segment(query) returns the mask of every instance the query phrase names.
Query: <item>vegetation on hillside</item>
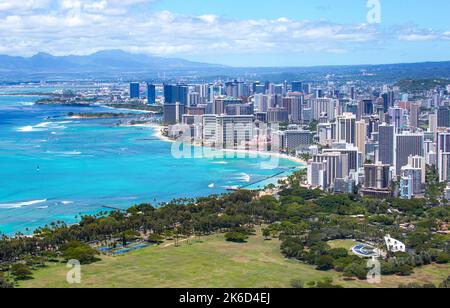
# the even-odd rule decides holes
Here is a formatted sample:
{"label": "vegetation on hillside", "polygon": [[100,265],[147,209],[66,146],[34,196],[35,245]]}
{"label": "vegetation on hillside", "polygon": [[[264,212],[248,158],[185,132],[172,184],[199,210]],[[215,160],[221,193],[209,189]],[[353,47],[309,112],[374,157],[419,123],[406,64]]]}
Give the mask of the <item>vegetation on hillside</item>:
{"label": "vegetation on hillside", "polygon": [[450,84],[450,80],[446,79],[403,79],[394,84],[399,87],[400,87],[401,91],[405,92],[410,93],[417,91],[428,91],[435,88],[436,87],[440,86],[444,87]]}
{"label": "vegetation on hillside", "polygon": [[[126,212],[102,213],[96,216],[85,216],[78,225],[70,226],[60,223],[38,229],[32,238],[20,236],[12,238],[4,237],[0,241],[0,270],[13,279],[19,280],[30,276],[26,270],[34,270],[47,262],[76,259],[85,264],[95,262],[98,254],[95,248],[102,245],[121,244],[137,240],[146,241],[153,244],[162,242],[166,238],[176,239],[177,244],[180,238],[189,239],[193,236],[200,236],[223,233],[227,241],[241,245],[254,235],[255,227],[264,225],[263,234],[266,240],[281,239],[280,251],[285,257],[315,266],[318,271],[336,271],[351,279],[365,279],[367,274],[366,261],[351,254],[348,250],[338,247],[332,248],[328,243],[334,240],[353,240],[361,242],[370,242],[379,247],[383,246],[383,236],[389,234],[407,244],[410,249],[407,253],[390,253],[382,262],[382,275],[411,275],[417,267],[433,263],[444,264],[449,263],[450,235],[438,232],[442,226],[449,223],[450,207],[430,204],[429,199],[404,200],[396,199],[383,200],[362,198],[358,195],[332,195],[321,191],[303,188],[300,184],[305,174],[300,172],[293,175],[284,189],[280,191],[279,198],[268,196],[259,197],[258,192],[242,190],[227,195],[190,199],[177,199],[157,209],[149,204],[135,205]],[[14,284],[10,279],[0,278],[0,285]]]}

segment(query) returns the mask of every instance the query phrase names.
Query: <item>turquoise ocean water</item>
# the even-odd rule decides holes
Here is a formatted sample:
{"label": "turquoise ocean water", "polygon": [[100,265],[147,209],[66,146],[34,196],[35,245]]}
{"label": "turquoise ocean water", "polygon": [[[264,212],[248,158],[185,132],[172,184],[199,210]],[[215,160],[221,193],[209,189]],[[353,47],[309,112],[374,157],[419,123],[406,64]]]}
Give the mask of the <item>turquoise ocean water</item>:
{"label": "turquoise ocean water", "polygon": [[155,129],[147,127],[116,127],[117,119],[93,119],[73,120],[65,116],[70,112],[98,112],[107,110],[101,107],[38,106],[33,104],[40,96],[7,96],[12,93],[32,93],[53,91],[53,88],[0,88],[0,233],[11,235],[17,232],[31,233],[33,229],[55,221],[64,221],[69,224],[76,223],[80,214],[92,214],[104,210],[104,206],[125,209],[140,202],[149,202],[155,205],[176,198],[201,196],[224,193],[227,186],[240,186],[254,183],[281,172],[285,173],[250,188],[255,188],[275,182],[281,177],[291,172],[296,163],[281,159],[275,168],[268,168],[260,163],[270,158],[221,157],[217,158],[174,158],[171,153],[172,143],[162,141],[154,137]]}

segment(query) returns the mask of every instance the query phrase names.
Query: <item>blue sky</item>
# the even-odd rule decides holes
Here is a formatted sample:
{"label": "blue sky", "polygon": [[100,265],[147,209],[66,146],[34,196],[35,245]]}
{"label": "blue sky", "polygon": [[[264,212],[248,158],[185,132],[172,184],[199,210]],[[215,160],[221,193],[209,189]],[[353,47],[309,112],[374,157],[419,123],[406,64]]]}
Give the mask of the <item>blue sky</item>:
{"label": "blue sky", "polygon": [[[296,0],[68,0],[0,0],[0,54],[28,56],[38,52],[47,52],[57,55],[86,54],[105,49],[122,49],[130,52],[151,54],[168,57],[180,57],[192,60],[239,66],[291,66],[369,64],[450,60],[450,19],[448,15],[450,4],[448,0],[318,0],[312,1]],[[379,22],[371,23],[367,16],[369,11],[368,2],[380,8]]]}

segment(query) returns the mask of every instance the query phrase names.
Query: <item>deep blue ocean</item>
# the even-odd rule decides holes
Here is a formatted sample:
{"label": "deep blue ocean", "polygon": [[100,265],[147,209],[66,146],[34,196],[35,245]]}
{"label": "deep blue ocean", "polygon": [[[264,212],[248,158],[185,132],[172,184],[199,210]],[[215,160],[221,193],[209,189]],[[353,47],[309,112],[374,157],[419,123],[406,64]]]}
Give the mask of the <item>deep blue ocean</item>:
{"label": "deep blue ocean", "polygon": [[[70,112],[79,113],[113,111],[102,107],[41,106],[32,104],[41,96],[27,96],[26,93],[47,93],[57,88],[12,88],[0,87],[0,233],[11,235],[19,231],[28,234],[38,227],[57,221],[64,221],[69,224],[77,223],[81,214],[92,214],[106,210],[104,206],[124,209],[142,202],[148,202],[155,205],[175,198],[203,196],[224,193],[227,186],[244,185],[262,180],[272,175],[285,171],[280,177],[292,172],[297,163],[281,159],[275,168],[262,167],[261,162],[269,158],[220,157],[216,158],[174,158],[171,151],[172,143],[154,138],[155,129],[150,127],[116,127],[117,119],[71,119],[66,116]],[[256,188],[278,181],[276,177],[251,188]],[[13,93],[24,93],[23,96],[7,96]]]}

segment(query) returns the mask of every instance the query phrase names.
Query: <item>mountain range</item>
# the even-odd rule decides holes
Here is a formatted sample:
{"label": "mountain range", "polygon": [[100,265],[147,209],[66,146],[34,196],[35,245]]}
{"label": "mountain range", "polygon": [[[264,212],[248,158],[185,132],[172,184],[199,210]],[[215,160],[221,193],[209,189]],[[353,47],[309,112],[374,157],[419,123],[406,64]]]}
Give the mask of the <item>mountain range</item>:
{"label": "mountain range", "polygon": [[174,58],[167,58],[152,56],[141,54],[132,54],[119,50],[107,50],[84,56],[56,56],[46,53],[39,53],[29,58],[0,55],[0,74],[16,72],[15,73],[49,74],[86,73],[108,73],[123,72],[127,73],[147,71],[169,70],[190,70],[210,68],[222,68],[225,66],[195,62]]}
{"label": "mountain range", "polygon": [[46,53],[39,53],[31,57],[19,57],[0,55],[0,82],[7,83],[46,80],[58,81],[75,80],[145,80],[209,80],[235,78],[252,78],[256,80],[270,80],[274,82],[279,82],[296,79],[306,81],[324,80],[328,76],[332,76],[336,80],[346,81],[353,80],[364,80],[388,82],[396,82],[403,79],[421,79],[428,78],[450,79],[450,62],[430,62],[376,65],[325,66],[307,67],[232,67],[216,64],[200,63],[177,58],[168,58],[139,54],[133,54],[118,50],[107,50],[84,56],[56,56]]}

